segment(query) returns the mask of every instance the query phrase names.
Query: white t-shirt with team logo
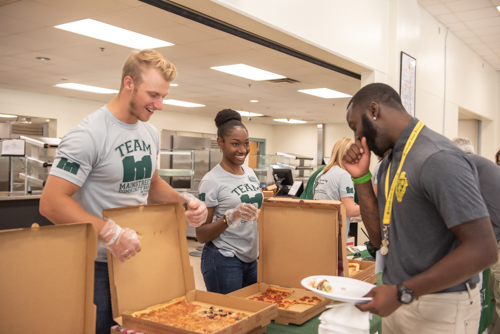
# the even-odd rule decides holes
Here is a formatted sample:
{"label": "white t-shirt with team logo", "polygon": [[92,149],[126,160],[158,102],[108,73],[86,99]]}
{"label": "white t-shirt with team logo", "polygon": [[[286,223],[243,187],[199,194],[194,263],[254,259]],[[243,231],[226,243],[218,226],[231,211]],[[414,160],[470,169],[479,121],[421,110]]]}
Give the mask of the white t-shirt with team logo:
{"label": "white t-shirt with team logo", "polygon": [[[337,165],[333,165],[326,173],[320,173],[316,178],[314,182],[313,199],[316,200],[335,200],[339,201],[343,198],[348,197],[354,197],[354,186],[350,174]],[[350,223],[350,218],[347,216],[346,221],[347,228]]]}
{"label": "white t-shirt with team logo", "polygon": [[[127,124],[120,121],[113,116],[106,106],[86,117],[63,137],[56,154],[50,174],[64,179],[80,187],[73,197],[88,213],[101,218],[103,210],[119,207],[147,204],[148,193],[152,176],[156,170],[159,151],[159,143],[158,130],[148,123],[139,121],[134,124]],[[103,246],[99,244],[97,261],[106,263],[106,252]]]}
{"label": "white t-shirt with team logo", "polygon": [[[214,207],[214,214],[213,221],[220,219],[229,209],[233,209],[241,203],[257,203],[260,209],[263,201],[263,196],[257,176],[251,168],[242,165],[245,174],[241,175],[232,174],[226,171],[218,164],[208,173],[203,178],[199,185],[199,199],[204,202],[207,208]],[[217,238],[212,241],[224,256],[230,256],[234,255],[244,262],[252,262],[258,258],[259,236],[257,226],[257,222],[253,223],[242,220],[241,224],[234,228],[229,227]]]}

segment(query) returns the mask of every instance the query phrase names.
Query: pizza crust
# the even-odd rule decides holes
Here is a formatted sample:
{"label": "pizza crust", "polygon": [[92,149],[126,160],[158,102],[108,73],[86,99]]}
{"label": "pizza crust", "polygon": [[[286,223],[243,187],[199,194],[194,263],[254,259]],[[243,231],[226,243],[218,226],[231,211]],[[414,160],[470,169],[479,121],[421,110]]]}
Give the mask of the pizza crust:
{"label": "pizza crust", "polygon": [[356,263],[349,263],[349,277],[351,277],[355,275],[360,272],[360,264]]}

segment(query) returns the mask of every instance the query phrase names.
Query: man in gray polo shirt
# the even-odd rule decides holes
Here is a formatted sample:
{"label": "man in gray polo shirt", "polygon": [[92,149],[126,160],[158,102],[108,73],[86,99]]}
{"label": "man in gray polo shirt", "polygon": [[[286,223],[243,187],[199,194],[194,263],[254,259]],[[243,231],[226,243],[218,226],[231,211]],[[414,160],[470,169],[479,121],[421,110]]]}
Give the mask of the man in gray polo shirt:
{"label": "man in gray polo shirt", "polygon": [[[488,210],[497,242],[498,253],[500,254],[500,167],[493,162],[481,156],[475,154],[474,148],[471,141],[467,138],[453,138],[453,143],[465,153],[477,168],[479,179],[480,190]],[[491,334],[500,334],[500,260],[490,266],[491,272],[489,280],[489,288],[495,299],[495,311],[492,323],[488,333]]]}
{"label": "man in gray polo shirt", "polygon": [[[475,166],[450,140],[426,127],[422,122],[408,114],[403,107],[398,93],[388,85],[376,83],[365,86],[351,99],[347,111],[347,122],[354,132],[356,141],[344,156],[344,165],[356,184],[363,221],[372,241],[384,254],[383,285],[373,288],[368,294],[373,300],[358,306],[359,310],[373,312],[383,317],[382,330],[384,334],[421,333],[468,333],[477,332],[481,309],[477,274],[497,261],[496,242],[487,210],[478,187],[478,178]],[[388,149],[392,149],[391,153],[382,160],[378,176],[378,197],[374,194],[369,172],[370,150],[381,157]]]}

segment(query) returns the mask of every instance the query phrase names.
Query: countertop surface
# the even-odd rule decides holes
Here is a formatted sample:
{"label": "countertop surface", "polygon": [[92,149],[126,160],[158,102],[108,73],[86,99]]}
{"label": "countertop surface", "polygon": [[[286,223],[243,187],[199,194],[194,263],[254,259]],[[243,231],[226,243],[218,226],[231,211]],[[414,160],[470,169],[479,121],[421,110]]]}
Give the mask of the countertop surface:
{"label": "countertop surface", "polygon": [[0,192],[0,201],[19,200],[21,200],[40,199],[41,195],[41,192],[37,192],[32,194],[24,194],[24,192],[13,193],[5,192]]}

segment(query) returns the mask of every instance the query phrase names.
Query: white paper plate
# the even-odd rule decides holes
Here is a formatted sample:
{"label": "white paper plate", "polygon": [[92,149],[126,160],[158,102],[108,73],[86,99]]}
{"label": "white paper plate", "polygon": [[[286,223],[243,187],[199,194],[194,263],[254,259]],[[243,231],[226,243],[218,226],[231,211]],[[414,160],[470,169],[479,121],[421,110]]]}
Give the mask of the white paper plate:
{"label": "white paper plate", "polygon": [[[311,276],[303,279],[301,282],[302,286],[309,290],[314,292],[321,296],[332,300],[357,304],[365,303],[371,301],[372,297],[364,297],[375,285],[355,279],[335,276]],[[334,290],[330,293],[313,288],[308,283],[315,278],[319,280],[327,279]]]}

